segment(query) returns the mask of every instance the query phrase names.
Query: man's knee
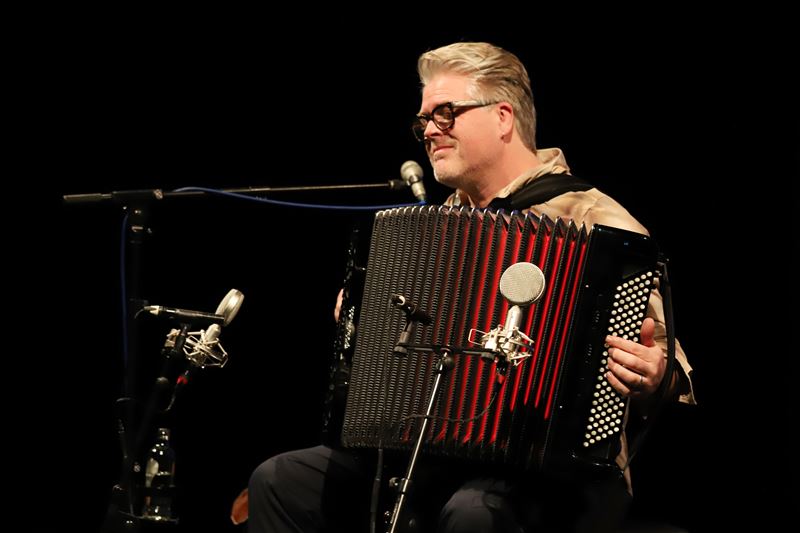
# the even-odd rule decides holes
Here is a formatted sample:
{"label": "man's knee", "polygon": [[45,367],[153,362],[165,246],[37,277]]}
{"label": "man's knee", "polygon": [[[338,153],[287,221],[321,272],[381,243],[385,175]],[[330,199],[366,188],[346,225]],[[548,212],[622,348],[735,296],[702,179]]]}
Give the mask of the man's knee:
{"label": "man's knee", "polygon": [[491,499],[493,495],[477,489],[468,488],[457,491],[442,508],[440,515],[438,531],[442,533],[459,533],[484,532],[491,531],[494,524],[494,512],[487,503],[487,497]]}
{"label": "man's knee", "polygon": [[276,474],[276,457],[273,457],[261,463],[252,473],[250,477],[248,487],[250,492],[267,490],[271,487],[278,481],[278,477]]}
{"label": "man's knee", "polygon": [[263,462],[252,472],[248,485],[250,493],[280,492],[280,487],[292,484],[294,478],[292,465],[293,463],[287,454],[283,454],[272,457]]}

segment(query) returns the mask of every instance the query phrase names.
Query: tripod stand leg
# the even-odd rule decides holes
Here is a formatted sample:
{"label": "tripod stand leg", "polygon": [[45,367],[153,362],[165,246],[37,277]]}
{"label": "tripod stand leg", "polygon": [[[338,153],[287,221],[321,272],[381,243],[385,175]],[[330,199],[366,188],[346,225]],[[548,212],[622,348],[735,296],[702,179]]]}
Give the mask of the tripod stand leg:
{"label": "tripod stand leg", "polygon": [[422,444],[430,424],[430,419],[438,394],[443,376],[447,369],[451,368],[453,364],[452,358],[449,354],[445,353],[440,359],[437,364],[436,375],[426,410],[409,462],[405,477],[397,481],[397,497],[389,524],[389,533],[396,533],[402,511],[408,497],[412,482],[412,478]]}

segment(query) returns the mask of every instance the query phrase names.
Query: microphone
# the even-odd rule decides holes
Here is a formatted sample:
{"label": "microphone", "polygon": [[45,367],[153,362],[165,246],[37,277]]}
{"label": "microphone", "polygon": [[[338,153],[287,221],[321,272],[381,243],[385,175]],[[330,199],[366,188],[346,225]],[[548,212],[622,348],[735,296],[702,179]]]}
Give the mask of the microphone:
{"label": "microphone", "polygon": [[409,160],[402,164],[400,171],[403,181],[410,187],[415,197],[421,202],[426,202],[426,193],[422,179],[423,173],[422,167],[416,162],[412,160]]}
{"label": "microphone", "polygon": [[[529,306],[539,300],[544,292],[545,284],[545,277],[540,268],[531,263],[521,262],[512,265],[503,272],[500,281],[500,292],[511,305],[506,316],[504,323],[487,333],[476,330],[470,330],[470,341],[481,345],[492,353],[493,357],[500,357],[517,365],[521,359],[529,355],[517,356],[520,347],[529,347],[533,341],[519,330],[523,315],[522,308]],[[480,343],[471,340],[475,332],[481,333]]]}
{"label": "microphone", "polygon": [[203,312],[155,305],[145,305],[143,310],[157,316],[162,316],[168,319],[185,322],[208,324],[223,324],[226,318],[222,315]]}
{"label": "microphone", "polygon": [[[171,319],[182,321],[181,329],[172,329],[167,335],[164,350],[171,355],[182,352],[191,364],[176,380],[169,403],[162,412],[167,412],[171,410],[179,393],[189,382],[195,368],[224,367],[228,360],[228,354],[219,341],[222,326],[230,323],[238,312],[245,296],[237,289],[231,289],[219,304],[214,314],[175,308],[170,308],[159,306],[144,306],[142,309],[156,315],[163,315]],[[188,320],[209,324],[206,330],[188,332]],[[166,376],[160,376],[157,380],[157,384],[168,383]]]}
{"label": "microphone", "polygon": [[222,326],[227,326],[237,314],[243,302],[244,296],[242,292],[232,288],[221,301],[215,312],[215,316],[219,316],[223,319],[222,324],[216,323],[209,325],[207,329],[199,332],[199,339],[196,332],[189,335],[184,346],[184,352],[188,360],[197,366],[202,368],[212,366],[224,367],[228,359],[228,354],[219,341]]}
{"label": "microphone", "polygon": [[198,311],[154,305],[145,305],[142,310],[147,311],[156,316],[163,316],[169,319],[178,321],[208,325],[215,324],[228,325],[238,312],[244,297],[242,293],[235,289],[231,289],[222,300],[214,314]]}
{"label": "microphone", "polygon": [[[221,301],[214,314],[175,308],[170,308],[159,306],[146,306],[142,309],[154,314],[165,316],[170,319],[184,321],[183,330],[172,329],[167,336],[164,349],[182,351],[188,360],[194,365],[202,368],[208,366],[224,366],[227,361],[228,354],[219,342],[221,327],[230,323],[238,312],[242,304],[244,296],[241,292],[232,288]],[[189,321],[200,322],[208,327],[204,330],[186,332],[189,326],[184,323]],[[182,330],[186,337],[181,337]]]}
{"label": "microphone", "polygon": [[405,313],[408,320],[413,321],[420,322],[425,325],[431,324],[432,320],[430,316],[415,303],[402,295],[393,293],[391,296],[391,303],[396,307]]}

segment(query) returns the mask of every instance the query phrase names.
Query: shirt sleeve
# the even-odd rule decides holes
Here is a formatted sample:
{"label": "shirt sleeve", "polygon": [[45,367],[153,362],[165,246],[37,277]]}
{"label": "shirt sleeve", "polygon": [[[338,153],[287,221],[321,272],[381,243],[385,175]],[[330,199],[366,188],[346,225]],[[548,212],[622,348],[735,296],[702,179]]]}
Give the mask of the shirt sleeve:
{"label": "shirt sleeve", "polygon": [[[678,373],[678,386],[679,402],[689,404],[696,404],[691,376],[692,370],[685,353],[678,340],[676,338],[675,355],[675,359],[679,366],[675,369]],[[654,341],[661,347],[666,358],[667,350],[667,339],[662,297],[657,288],[652,291],[649,301],[647,316],[653,318],[655,325]]]}

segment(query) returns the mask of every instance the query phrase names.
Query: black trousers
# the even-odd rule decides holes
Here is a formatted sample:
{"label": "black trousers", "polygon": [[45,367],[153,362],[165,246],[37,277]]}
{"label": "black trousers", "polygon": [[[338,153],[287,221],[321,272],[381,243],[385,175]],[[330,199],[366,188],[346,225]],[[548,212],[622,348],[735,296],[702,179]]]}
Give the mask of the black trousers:
{"label": "black trousers", "polygon": [[[606,480],[576,480],[529,474],[525,476],[491,476],[486,472],[439,466],[424,468],[427,475],[415,476],[415,492],[410,499],[410,507],[438,510],[427,526],[431,532],[452,533],[614,532],[623,519],[630,499],[623,479],[617,478]],[[371,455],[318,446],[277,455],[264,462],[253,472],[249,484],[249,533],[368,532],[370,497],[375,465]],[[383,524],[379,522],[377,531],[383,531]]]}

